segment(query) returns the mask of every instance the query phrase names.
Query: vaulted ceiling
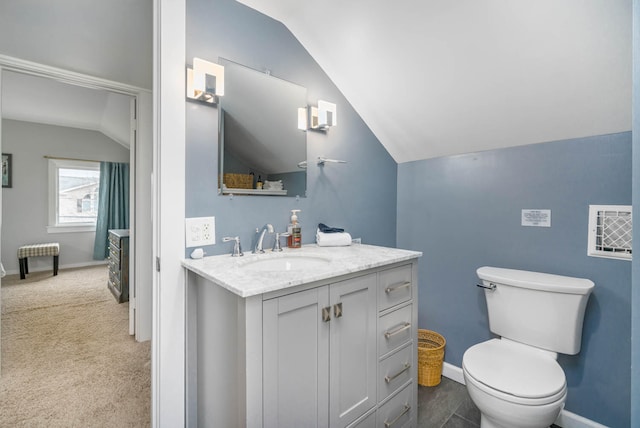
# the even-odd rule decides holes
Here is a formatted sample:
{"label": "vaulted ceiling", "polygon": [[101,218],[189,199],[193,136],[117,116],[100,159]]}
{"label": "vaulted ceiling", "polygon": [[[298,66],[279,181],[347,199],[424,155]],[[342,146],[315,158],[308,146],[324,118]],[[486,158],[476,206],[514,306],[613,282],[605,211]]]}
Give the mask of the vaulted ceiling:
{"label": "vaulted ceiling", "polygon": [[[105,2],[81,0],[49,1],[36,0],[0,1],[0,54],[15,58],[147,89],[152,88],[152,0],[110,0]],[[39,77],[4,70],[2,74],[2,118],[12,119],[99,131],[128,148],[130,128],[129,97],[120,94],[77,86]]]}
{"label": "vaulted ceiling", "polygon": [[127,148],[130,148],[130,97],[118,93],[72,85],[46,78],[8,71],[2,71],[2,118],[98,131]]}
{"label": "vaulted ceiling", "polygon": [[[284,24],[326,72],[397,162],[402,162],[511,146],[631,130],[631,0],[548,0],[526,1],[500,0],[431,0],[394,2],[377,0],[325,0],[319,4],[296,0],[238,0]],[[152,0],[111,0],[107,2],[76,0],[57,2],[24,0],[0,2],[0,53],[145,88],[151,88],[152,44]]]}
{"label": "vaulted ceiling", "polygon": [[312,3],[296,0],[238,0],[243,3],[283,23],[303,45],[339,88],[397,162],[578,137],[627,131],[631,129],[631,44],[632,0],[548,0],[526,1],[500,0],[426,0],[422,1],[334,0]]}

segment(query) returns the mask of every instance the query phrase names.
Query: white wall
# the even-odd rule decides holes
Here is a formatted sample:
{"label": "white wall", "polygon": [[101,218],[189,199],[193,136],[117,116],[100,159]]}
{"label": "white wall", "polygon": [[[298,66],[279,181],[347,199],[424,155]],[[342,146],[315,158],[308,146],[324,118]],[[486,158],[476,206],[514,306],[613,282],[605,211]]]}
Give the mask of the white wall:
{"label": "white wall", "polygon": [[[95,232],[90,232],[49,234],[46,229],[48,218],[48,162],[44,155],[61,157],[122,162],[129,162],[129,151],[100,132],[3,119],[2,124],[2,152],[12,154],[13,172],[12,179],[13,187],[2,189],[2,262],[9,274],[18,272],[17,248],[22,245],[41,242],[59,242],[61,246],[60,261],[61,268],[93,263],[93,247]],[[41,257],[28,260],[30,271],[48,269],[52,264],[52,258]]]}

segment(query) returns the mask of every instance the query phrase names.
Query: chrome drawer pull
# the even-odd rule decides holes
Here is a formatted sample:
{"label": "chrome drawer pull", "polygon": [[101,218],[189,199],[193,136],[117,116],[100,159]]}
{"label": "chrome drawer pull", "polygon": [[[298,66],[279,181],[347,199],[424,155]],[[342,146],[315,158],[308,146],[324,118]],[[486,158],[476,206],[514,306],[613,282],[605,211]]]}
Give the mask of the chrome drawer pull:
{"label": "chrome drawer pull", "polygon": [[384,379],[385,379],[386,383],[389,383],[395,379],[408,370],[411,366],[411,364],[407,363],[405,363],[403,367],[400,371],[395,374],[391,376],[387,375]]}
{"label": "chrome drawer pull", "polygon": [[412,407],[405,403],[403,411],[394,419],[391,421],[385,421],[384,424],[385,428],[389,428],[393,426],[397,421],[411,409],[411,408]]}
{"label": "chrome drawer pull", "polygon": [[399,283],[395,285],[388,287],[385,289],[385,293],[389,294],[389,293],[400,290],[400,289],[408,287],[412,284],[411,283],[410,281],[406,281],[403,283]]}
{"label": "chrome drawer pull", "polygon": [[482,288],[487,289],[493,291],[495,291],[497,287],[496,284],[492,283],[490,283],[489,286],[487,286],[483,284],[476,284],[476,286]]}
{"label": "chrome drawer pull", "polygon": [[388,339],[393,336],[407,330],[411,328],[411,324],[407,322],[404,322],[402,326],[392,331],[388,331],[384,333],[385,338]]}

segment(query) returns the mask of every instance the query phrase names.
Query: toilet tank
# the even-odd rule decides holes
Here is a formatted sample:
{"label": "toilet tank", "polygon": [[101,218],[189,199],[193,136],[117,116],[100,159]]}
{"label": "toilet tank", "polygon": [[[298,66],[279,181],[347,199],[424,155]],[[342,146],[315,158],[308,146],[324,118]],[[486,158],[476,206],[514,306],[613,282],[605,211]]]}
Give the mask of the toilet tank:
{"label": "toilet tank", "polygon": [[591,280],[535,272],[491,267],[482,267],[477,270],[477,274],[485,287],[485,292],[490,330],[499,336],[539,348],[555,352],[574,355],[580,351],[584,313],[589,296],[595,285]]}

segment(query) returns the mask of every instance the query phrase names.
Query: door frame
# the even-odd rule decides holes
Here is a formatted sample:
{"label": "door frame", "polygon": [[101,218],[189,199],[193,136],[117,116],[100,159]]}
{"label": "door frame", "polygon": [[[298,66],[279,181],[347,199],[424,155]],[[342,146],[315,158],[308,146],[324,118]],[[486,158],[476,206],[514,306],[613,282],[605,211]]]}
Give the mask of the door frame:
{"label": "door frame", "polygon": [[185,258],[185,174],[186,145],[185,141],[186,119],[186,0],[153,0],[154,4],[153,123],[154,136],[153,157],[153,252],[155,267],[154,276],[152,358],[152,427],[169,427],[186,426],[186,286],[186,274],[180,262]]}
{"label": "door frame", "polygon": [[[150,242],[145,243],[140,240],[135,226],[140,222],[135,220],[147,209],[138,210],[136,205],[137,197],[136,189],[140,190],[136,183],[141,180],[136,180],[138,168],[145,160],[135,155],[144,147],[143,139],[148,139],[147,145],[151,148],[151,112],[143,112],[144,109],[151,110],[151,91],[146,89],[41,64],[5,55],[0,55],[0,86],[2,82],[2,71],[9,71],[51,79],[68,84],[117,93],[132,97],[131,121],[132,137],[135,129],[135,138],[131,138],[130,145],[130,169],[131,173],[130,188],[130,207],[131,241],[130,264],[132,271],[130,276],[131,286],[136,291],[139,284],[149,289],[148,293],[143,293],[148,302],[134,302],[130,311],[136,317],[132,321],[136,327],[136,340],[141,341],[149,340],[151,336],[151,270],[145,275],[145,269],[140,268],[143,253],[151,251],[151,238],[141,235]],[[149,309],[139,310],[141,306],[147,305]],[[139,120],[147,116],[149,120]],[[0,119],[2,110],[0,105]],[[141,168],[143,171],[150,168]],[[150,188],[150,182],[147,187]]]}

